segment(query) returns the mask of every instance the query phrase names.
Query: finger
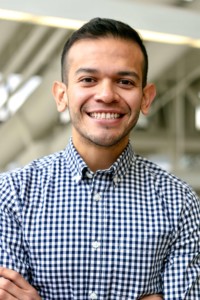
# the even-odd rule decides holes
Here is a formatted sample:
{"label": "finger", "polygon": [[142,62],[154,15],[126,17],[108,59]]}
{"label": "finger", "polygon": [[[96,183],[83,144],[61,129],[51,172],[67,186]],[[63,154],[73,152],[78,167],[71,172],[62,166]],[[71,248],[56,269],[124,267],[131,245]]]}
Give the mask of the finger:
{"label": "finger", "polygon": [[1,293],[8,293],[4,295],[8,298],[3,297],[1,298],[0,299],[7,300],[21,299],[22,300],[28,299],[41,300],[41,299],[36,289],[32,286],[17,272],[8,268],[0,267],[0,281],[2,285],[3,283],[3,288],[0,288]]}
{"label": "finger", "polygon": [[2,277],[0,279],[0,300],[11,300],[18,299],[15,296],[19,295],[20,291],[20,288],[19,288],[14,284],[10,281],[9,280]]}
{"label": "finger", "polygon": [[4,278],[9,280],[13,282],[16,285],[21,288],[25,289],[29,287],[30,286],[28,282],[17,272],[13,270],[7,268],[1,267],[0,268],[0,277],[4,277]]}

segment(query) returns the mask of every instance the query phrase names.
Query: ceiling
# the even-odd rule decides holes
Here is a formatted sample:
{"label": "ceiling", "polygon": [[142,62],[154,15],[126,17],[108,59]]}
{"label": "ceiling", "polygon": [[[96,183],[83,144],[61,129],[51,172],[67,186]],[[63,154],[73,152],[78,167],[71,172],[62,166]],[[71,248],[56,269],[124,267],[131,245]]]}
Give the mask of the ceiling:
{"label": "ceiling", "polygon": [[[33,159],[64,148],[70,136],[70,126],[68,114],[58,115],[51,92],[51,86],[54,80],[60,79],[60,55],[63,44],[73,30],[82,23],[96,16],[109,17],[122,20],[139,30],[145,41],[150,60],[149,80],[155,82],[157,86],[157,96],[148,119],[140,119],[139,125],[132,134],[131,139],[137,151],[157,162],[187,181],[199,192],[200,188],[200,132],[195,122],[195,118],[200,101],[200,1],[163,0],[108,0],[94,1],[86,0],[82,2],[75,0],[40,1],[36,0],[31,4],[27,1],[0,1],[0,72],[1,76],[0,95],[0,137],[1,141],[0,154],[0,171],[4,171],[27,163]],[[28,82],[30,94],[25,102],[17,109],[11,106],[19,101],[14,98]],[[20,75],[13,84],[11,73]],[[29,80],[38,80],[32,92],[30,86],[34,86],[34,81]],[[164,41],[160,42],[158,38],[160,33]],[[77,21],[73,25],[69,22],[73,19]],[[21,102],[23,97],[20,93]]]}

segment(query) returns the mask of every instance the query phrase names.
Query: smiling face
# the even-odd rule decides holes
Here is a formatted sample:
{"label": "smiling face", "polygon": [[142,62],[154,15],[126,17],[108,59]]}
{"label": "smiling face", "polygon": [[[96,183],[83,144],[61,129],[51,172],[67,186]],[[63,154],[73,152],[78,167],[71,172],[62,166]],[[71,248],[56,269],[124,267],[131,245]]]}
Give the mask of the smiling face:
{"label": "smiling face", "polygon": [[112,147],[116,145],[122,149],[127,145],[130,131],[136,124],[141,110],[146,115],[155,94],[155,90],[153,85],[147,85],[144,89],[142,86],[143,55],[138,45],[131,41],[108,37],[96,39],[84,39],[77,42],[72,46],[68,54],[67,61],[67,84],[56,82],[53,90],[59,111],[63,111],[68,107],[70,114],[72,126],[72,136],[74,145],[78,149],[84,145],[95,145],[101,147]]}

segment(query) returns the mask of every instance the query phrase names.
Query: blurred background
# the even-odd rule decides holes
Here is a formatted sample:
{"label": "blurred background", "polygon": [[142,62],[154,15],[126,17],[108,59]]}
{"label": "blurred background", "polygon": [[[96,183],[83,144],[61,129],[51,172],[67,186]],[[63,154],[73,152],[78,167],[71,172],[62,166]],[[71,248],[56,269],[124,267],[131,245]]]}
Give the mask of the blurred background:
{"label": "blurred background", "polygon": [[22,166],[34,159],[65,148],[70,136],[70,122],[68,112],[58,114],[51,92],[51,87],[54,80],[60,80],[60,57],[62,48],[66,40],[72,32],[93,17],[108,17],[124,21],[139,31],[145,42],[149,56],[150,63],[148,80],[155,82],[157,89],[157,95],[148,118],[140,117],[138,125],[131,134],[131,141],[136,152],[152,160],[189,183],[200,196],[200,0],[110,0],[92,1],[88,0],[80,1],[75,0],[39,1],[30,2],[19,0],[7,1],[0,0],[0,173]]}

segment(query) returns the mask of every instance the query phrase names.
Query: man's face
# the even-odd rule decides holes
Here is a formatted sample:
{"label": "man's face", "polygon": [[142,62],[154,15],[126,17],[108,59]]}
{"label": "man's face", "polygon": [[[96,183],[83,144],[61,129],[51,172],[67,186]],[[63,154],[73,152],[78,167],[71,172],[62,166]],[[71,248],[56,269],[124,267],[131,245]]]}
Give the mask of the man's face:
{"label": "man's face", "polygon": [[98,39],[86,39],[76,42],[71,48],[68,54],[67,63],[68,67],[67,76],[67,83],[64,100],[69,110],[72,124],[72,136],[75,146],[84,143],[94,144],[103,147],[110,147],[117,144],[124,145],[128,143],[129,134],[131,130],[136,124],[141,110],[145,115],[150,105],[147,91],[148,87],[142,88],[143,55],[138,45],[135,42],[109,37]]}

